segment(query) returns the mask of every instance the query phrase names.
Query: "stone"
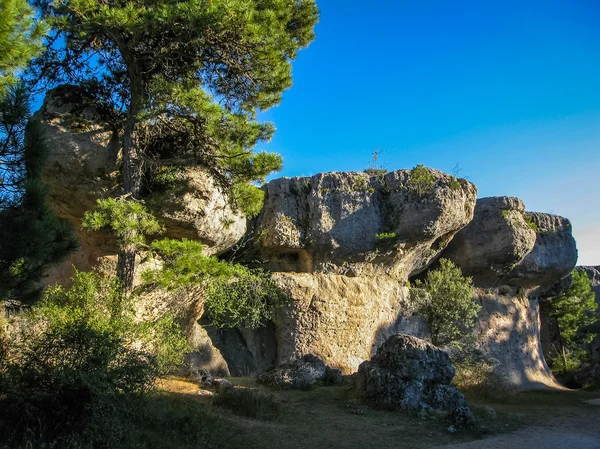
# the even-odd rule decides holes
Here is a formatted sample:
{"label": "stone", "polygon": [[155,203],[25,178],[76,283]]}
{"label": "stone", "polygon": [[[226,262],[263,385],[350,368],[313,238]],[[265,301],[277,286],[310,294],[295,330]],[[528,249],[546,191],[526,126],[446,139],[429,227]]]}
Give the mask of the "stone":
{"label": "stone", "polygon": [[394,335],[389,338],[378,349],[371,362],[390,370],[396,375],[407,380],[417,380],[421,382],[430,383],[450,384],[454,376],[455,372],[447,353],[428,342],[413,336],[405,335]]}
{"label": "stone", "polygon": [[442,257],[449,259],[461,267],[464,275],[473,277],[474,284],[479,287],[497,287],[501,285],[513,286],[533,290],[551,286],[560,279],[568,275],[575,265],[577,258],[577,252],[570,221],[562,217],[543,213],[526,212],[523,202],[517,198],[507,197],[490,197],[477,200],[473,220],[457,234],[444,251]]}
{"label": "stone", "polygon": [[303,389],[309,387],[319,381],[325,380],[327,369],[325,363],[316,357],[311,355],[306,355],[301,358],[292,362],[278,367],[257,377],[257,382],[264,385],[275,386],[281,388]]}
{"label": "stone", "polygon": [[357,383],[360,393],[367,402],[379,406],[392,406],[407,410],[427,412],[441,410],[450,412],[455,425],[470,425],[469,415],[470,411],[466,399],[451,383],[455,371],[446,352],[425,341],[409,335],[393,335],[377,351],[376,355],[369,361],[364,362],[359,366]]}
{"label": "stone", "polygon": [[324,384],[330,386],[335,386],[343,384],[344,380],[341,370],[327,367],[324,380]]}
{"label": "stone", "polygon": [[468,406],[461,406],[454,409],[451,414],[451,420],[452,424],[456,427],[470,427],[475,424],[475,420],[474,416]]}
{"label": "stone", "polygon": [[398,170],[381,176],[364,173],[348,172],[323,173],[310,177],[282,178],[271,181],[264,186],[265,202],[262,212],[253,223],[252,230],[255,240],[252,257],[258,257],[270,271],[291,272],[315,272],[359,276],[383,274],[402,280],[423,270],[446,246],[454,234],[471,220],[475,203],[476,189],[473,184],[432,169],[427,169],[432,177],[431,191],[426,195],[418,195],[410,182],[410,170]]}
{"label": "stone", "polygon": [[388,277],[351,277],[335,274],[313,273],[274,273],[273,278],[279,286],[290,298],[290,306],[274,317],[277,346],[277,364],[283,364],[307,354],[314,354],[330,366],[340,369],[343,374],[350,374],[356,371],[361,363],[371,357],[377,348],[391,335],[398,333],[408,333],[425,336],[427,330],[422,320],[414,315],[407,289],[404,284]]}
{"label": "stone", "polygon": [[[81,220],[85,212],[93,209],[98,198],[116,197],[123,194],[121,187],[120,162],[121,144],[118,131],[106,124],[102,109],[94,105],[83,89],[77,86],[63,85],[47,92],[41,109],[34,115],[42,124],[47,140],[49,149],[43,179],[49,187],[48,202],[59,216],[68,220],[76,231],[82,247],[64,262],[49,270],[46,286],[57,282],[69,286],[74,267],[80,270],[88,270],[95,266],[100,258],[117,255],[118,249],[115,238],[101,232],[86,232],[81,227]],[[145,200],[150,210],[166,228],[165,237],[194,239],[202,242],[207,255],[221,254],[233,247],[246,231],[246,217],[231,206],[226,193],[203,168],[193,167],[178,172],[178,182],[182,187],[176,192],[149,195]]]}

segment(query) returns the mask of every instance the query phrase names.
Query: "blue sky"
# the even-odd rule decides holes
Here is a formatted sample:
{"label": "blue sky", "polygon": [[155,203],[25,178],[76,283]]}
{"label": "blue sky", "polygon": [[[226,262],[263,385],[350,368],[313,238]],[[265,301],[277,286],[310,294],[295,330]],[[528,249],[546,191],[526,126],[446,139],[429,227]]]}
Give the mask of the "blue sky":
{"label": "blue sky", "polygon": [[600,264],[600,26],[600,2],[575,0],[517,1],[365,1],[317,0],[321,13],[316,39],[294,62],[294,87],[285,93],[282,105],[265,112],[262,117],[275,123],[278,130],[272,142],[260,147],[283,154],[285,169],[276,176],[310,175],[324,171],[363,170],[369,166],[373,150],[381,150],[380,163],[389,170],[413,167],[420,163],[449,172],[459,163],[462,176],[477,184],[480,196],[511,195],[524,200],[528,210],[559,214],[571,218],[579,250],[579,264]]}

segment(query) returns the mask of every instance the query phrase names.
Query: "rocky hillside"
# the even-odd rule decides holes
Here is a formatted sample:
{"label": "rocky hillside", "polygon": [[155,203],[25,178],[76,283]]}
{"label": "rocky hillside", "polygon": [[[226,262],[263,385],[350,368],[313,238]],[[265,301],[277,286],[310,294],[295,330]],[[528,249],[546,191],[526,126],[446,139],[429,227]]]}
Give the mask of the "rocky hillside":
{"label": "rocky hillside", "polygon": [[[221,374],[252,374],[310,353],[329,365],[351,374],[392,334],[402,333],[426,337],[427,329],[413,311],[408,295],[407,280],[424,272],[442,256],[455,261],[478,287],[477,298],[483,306],[477,331],[480,348],[500,361],[499,373],[515,385],[553,384],[540,347],[538,297],[545,295],[548,288],[570,272],[576,262],[576,249],[569,220],[552,215],[526,212],[521,200],[507,197],[476,199],[477,189],[472,183],[432,169],[423,168],[418,179],[410,169],[386,173],[330,172],[309,177],[281,178],[265,184],[265,205],[260,215],[250,223],[230,206],[225,194],[203,169],[190,169],[179,175],[177,190],[151,192],[147,203],[164,224],[170,237],[202,240],[208,254],[221,254],[235,246],[236,257],[274,272],[272,276],[292,300],[289,310],[282,312],[268,326],[255,332],[247,329],[219,330],[203,320],[201,289],[181,295],[157,293],[145,299],[145,314],[177,309],[182,314],[194,351],[188,361]],[[80,222],[84,212],[92,208],[97,198],[118,195],[119,146],[116,132],[103,125],[100,113],[85,101],[77,87],[64,86],[49,93],[38,116],[46,127],[52,153],[45,178],[51,189],[51,203],[60,215],[71,220],[80,235],[81,249],[70,260],[49,272],[48,282],[67,282],[73,266],[84,270],[115,255],[115,242],[103,234],[82,232]]]}

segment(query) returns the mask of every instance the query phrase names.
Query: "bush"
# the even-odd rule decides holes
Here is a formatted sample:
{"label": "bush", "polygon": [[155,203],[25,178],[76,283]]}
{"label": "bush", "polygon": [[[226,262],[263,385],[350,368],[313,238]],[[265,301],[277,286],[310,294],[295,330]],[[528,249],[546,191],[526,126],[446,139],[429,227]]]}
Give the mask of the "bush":
{"label": "bush", "polygon": [[415,192],[419,197],[423,197],[428,195],[432,193],[435,185],[435,178],[431,172],[422,164],[419,164],[411,170],[409,180],[409,185]]}
{"label": "bush", "polygon": [[261,327],[265,321],[270,319],[275,310],[282,306],[287,298],[271,278],[269,273],[259,269],[250,269],[244,266],[220,260],[215,257],[204,257],[202,243],[185,239],[181,240],[164,239],[153,242],[152,249],[163,262],[162,268],[158,270],[150,270],[144,273],[143,277],[146,282],[155,284],[163,288],[172,289],[182,288],[191,285],[206,285],[206,296],[204,306],[212,322],[218,327],[235,327],[241,324],[251,328]]}
{"label": "bush", "polygon": [[148,326],[135,324],[132,313],[121,308],[118,282],[110,278],[103,278],[95,273],[75,272],[73,287],[67,290],[60,286],[49,288],[40,304],[32,309],[21,324],[21,331],[14,333],[2,342],[4,347],[0,352],[0,425],[6,441],[20,442],[24,441],[51,442],[58,447],[67,447],[73,439],[81,435],[98,414],[111,413],[105,409],[118,397],[143,394],[152,389],[158,376],[183,360],[183,336],[168,317],[148,331]]}
{"label": "bush", "polygon": [[417,288],[410,290],[418,312],[427,322],[431,335],[432,343],[437,346],[458,343],[468,335],[474,323],[481,306],[473,300],[473,286],[471,278],[463,276],[460,268],[447,259],[440,259],[440,267],[427,273],[425,281],[417,280],[415,284]]}

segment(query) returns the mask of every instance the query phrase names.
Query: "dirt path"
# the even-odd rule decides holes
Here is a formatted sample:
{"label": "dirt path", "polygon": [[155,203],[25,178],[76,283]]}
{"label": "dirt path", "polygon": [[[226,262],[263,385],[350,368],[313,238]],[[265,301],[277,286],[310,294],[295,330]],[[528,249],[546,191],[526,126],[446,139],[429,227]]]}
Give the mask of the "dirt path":
{"label": "dirt path", "polygon": [[594,406],[571,412],[563,417],[551,419],[546,423],[525,428],[518,431],[471,442],[440,446],[436,449],[497,449],[514,448],[537,449],[600,449],[600,400],[588,401],[588,404]]}

